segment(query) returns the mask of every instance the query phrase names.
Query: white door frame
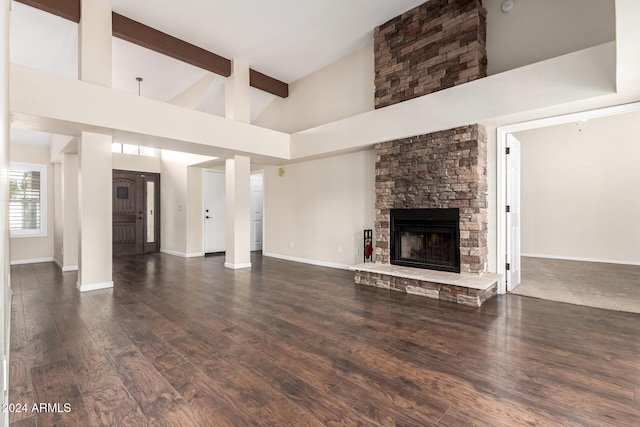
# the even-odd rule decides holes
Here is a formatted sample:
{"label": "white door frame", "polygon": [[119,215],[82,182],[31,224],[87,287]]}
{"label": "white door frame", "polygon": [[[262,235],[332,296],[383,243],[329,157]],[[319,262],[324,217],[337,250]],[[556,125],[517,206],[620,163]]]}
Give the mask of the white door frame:
{"label": "white door frame", "polygon": [[506,262],[509,266],[509,270],[505,272],[506,283],[508,292],[512,291],[521,281],[521,252],[520,237],[521,233],[520,226],[520,180],[521,170],[520,166],[521,162],[521,142],[510,132],[507,136],[507,149],[509,153],[506,157],[506,166],[507,174],[505,182],[506,186],[506,204],[509,208],[508,215],[506,215]]}
{"label": "white door frame", "polygon": [[261,242],[262,247],[262,251],[264,251],[264,247],[265,247],[264,243],[265,235],[264,231],[265,227],[265,217],[264,213],[265,199],[265,174],[264,169],[260,169],[260,170],[251,171],[249,175],[261,175],[262,179],[262,195],[261,199],[262,203],[262,244]]}
{"label": "white door frame", "polygon": [[214,169],[202,169],[201,181],[202,183],[202,192],[200,208],[200,213],[202,220],[202,254],[206,254],[206,233],[205,224],[206,220],[204,215],[206,196],[207,198],[206,191],[205,177],[207,173],[219,173],[224,175],[225,171],[218,170]]}
{"label": "white door frame", "polygon": [[507,177],[507,164],[506,159],[507,135],[511,133],[521,131],[597,118],[640,111],[640,102],[620,105],[541,119],[498,127],[496,131],[497,145],[497,174],[496,178],[497,192],[496,196],[497,222],[496,232],[497,248],[497,273],[502,276],[498,283],[498,294],[506,294],[506,269],[507,251],[506,232],[507,222],[506,211],[507,189],[506,183]]}

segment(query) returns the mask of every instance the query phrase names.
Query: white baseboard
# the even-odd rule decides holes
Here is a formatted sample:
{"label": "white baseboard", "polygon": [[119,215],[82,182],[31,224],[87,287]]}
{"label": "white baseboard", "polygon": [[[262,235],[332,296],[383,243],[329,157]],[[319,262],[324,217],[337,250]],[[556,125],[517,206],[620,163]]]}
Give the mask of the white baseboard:
{"label": "white baseboard", "polygon": [[12,260],[10,261],[10,265],[16,265],[29,264],[38,263],[51,262],[55,261],[53,257],[48,257],[44,258],[25,259],[19,260]]}
{"label": "white baseboard", "polygon": [[521,253],[522,258],[523,257],[541,258],[550,259],[567,260],[574,261],[591,262],[604,263],[626,265],[640,265],[640,262],[636,261],[610,260],[605,259],[589,258],[577,257],[559,256],[540,254]]}
{"label": "white baseboard", "polygon": [[224,265],[226,268],[235,269],[239,269],[250,268],[252,264],[250,262],[248,263],[234,264],[226,262],[225,261]]}
{"label": "white baseboard", "polygon": [[320,266],[338,269],[349,270],[351,265],[322,261],[314,260],[283,255],[266,252],[263,251],[263,256],[266,256],[285,260],[302,263]]}
{"label": "white baseboard", "polygon": [[58,259],[54,258],[53,261],[59,268],[60,266],[61,271],[64,272],[78,271],[79,267],[77,265],[63,266]]}
{"label": "white baseboard", "polygon": [[195,253],[189,253],[185,254],[185,257],[188,258],[200,257],[204,257],[204,253],[202,252],[197,252]]}
{"label": "white baseboard", "polygon": [[186,258],[200,257],[204,256],[204,252],[188,253],[184,253],[171,250],[167,249],[161,249],[160,252],[165,254]]}
{"label": "white baseboard", "polygon": [[80,285],[77,281],[76,286],[80,292],[84,292],[98,290],[102,289],[113,288],[114,284],[112,280],[107,282],[102,282],[91,284]]}

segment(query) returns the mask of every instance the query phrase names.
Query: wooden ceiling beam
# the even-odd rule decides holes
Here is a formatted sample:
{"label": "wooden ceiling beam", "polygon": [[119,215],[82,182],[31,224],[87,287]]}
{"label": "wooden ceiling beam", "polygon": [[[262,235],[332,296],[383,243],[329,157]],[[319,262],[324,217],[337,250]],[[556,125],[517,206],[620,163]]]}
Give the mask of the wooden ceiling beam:
{"label": "wooden ceiling beam", "polygon": [[78,23],[80,22],[80,0],[14,0],[27,5]]}
{"label": "wooden ceiling beam", "polygon": [[[231,61],[228,59],[150,27],[119,14],[112,12],[112,31],[114,36],[149,49],[215,73],[227,78],[231,73]],[[14,0],[16,1],[78,23],[80,21],[81,11],[80,0]],[[250,86],[284,98],[288,97],[288,84],[252,69],[250,69]]]}
{"label": "wooden ceiling beam", "polygon": [[223,57],[196,46],[177,38],[145,25],[119,14],[112,12],[112,30],[114,36],[149,49],[226,77],[231,74],[231,61]]}
{"label": "wooden ceiling beam", "polygon": [[250,69],[250,86],[264,91],[275,95],[283,98],[287,98],[289,93],[288,84],[259,72],[253,69]]}
{"label": "wooden ceiling beam", "polygon": [[[179,39],[114,12],[112,26],[114,36],[174,58],[210,71],[224,77],[231,76],[231,61],[228,59]],[[288,84],[254,70],[250,68],[250,86],[284,98],[288,97]]]}

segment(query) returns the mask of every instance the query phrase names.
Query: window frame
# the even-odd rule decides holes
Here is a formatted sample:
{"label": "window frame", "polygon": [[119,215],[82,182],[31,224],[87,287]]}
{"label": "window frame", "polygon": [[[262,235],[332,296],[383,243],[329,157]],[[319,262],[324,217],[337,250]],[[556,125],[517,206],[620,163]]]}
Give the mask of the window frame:
{"label": "window frame", "polygon": [[[48,164],[40,164],[17,162],[11,162],[9,169],[11,171],[36,171],[40,173],[40,227],[37,229],[9,229],[11,238],[22,238],[43,237],[47,236],[47,219],[48,177]],[[11,198],[11,191],[9,188],[9,203]]]}
{"label": "window frame", "polygon": [[[112,144],[112,153],[125,155],[129,156],[152,157],[157,157],[158,153],[158,149],[153,147],[143,146],[118,142],[113,141]],[[125,152],[125,145],[129,149],[136,147],[136,152]],[[143,153],[146,150],[151,150],[151,152]]]}

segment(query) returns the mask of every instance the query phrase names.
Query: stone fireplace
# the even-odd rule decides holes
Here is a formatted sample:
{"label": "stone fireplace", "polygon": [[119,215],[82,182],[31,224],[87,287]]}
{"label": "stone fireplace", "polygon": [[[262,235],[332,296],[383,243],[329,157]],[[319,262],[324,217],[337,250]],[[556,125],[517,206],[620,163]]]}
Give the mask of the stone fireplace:
{"label": "stone fireplace", "polygon": [[[356,283],[401,291],[464,304],[477,306],[496,293],[498,275],[487,273],[487,154],[485,129],[477,123],[457,128],[376,144],[376,183],[375,262],[354,266]],[[374,32],[375,78],[375,108],[382,108],[485,77],[486,73],[486,13],[481,0],[430,0],[377,27]]]}
{"label": "stone fireplace", "polygon": [[484,128],[478,125],[471,125],[429,134],[376,144],[376,222],[375,227],[376,249],[376,262],[391,264],[391,209],[457,209],[458,215],[460,266],[458,272],[469,273],[481,273],[486,270],[487,254],[487,205],[486,136]]}
{"label": "stone fireplace", "polygon": [[495,294],[498,275],[486,273],[488,252],[487,237],[487,156],[485,128],[476,124],[428,134],[376,144],[376,183],[375,262],[354,266],[356,283],[416,294],[469,305],[478,306]]}

